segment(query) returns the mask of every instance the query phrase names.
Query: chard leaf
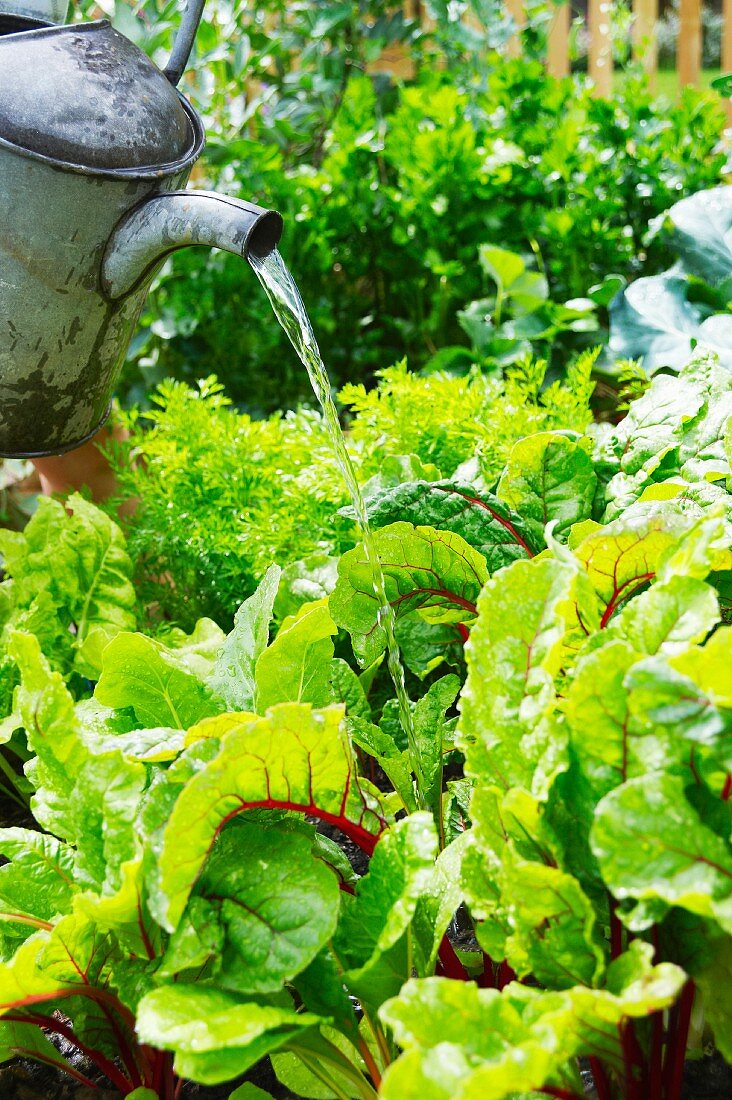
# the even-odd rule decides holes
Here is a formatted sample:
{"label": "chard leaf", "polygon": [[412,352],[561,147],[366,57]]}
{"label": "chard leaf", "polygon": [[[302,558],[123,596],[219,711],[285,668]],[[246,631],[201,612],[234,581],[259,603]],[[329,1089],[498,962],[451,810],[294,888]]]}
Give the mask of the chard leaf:
{"label": "chard leaf", "polygon": [[255,672],[257,660],[266,649],[269,637],[269,628],[281,575],[280,568],[273,564],[267,571],[255,592],[242,603],[235,615],[234,626],[224,643],[209,681],[211,687],[223,700],[230,710],[254,712],[256,691]]}
{"label": "chard leaf", "polygon": [[255,673],[255,696],[257,713],[263,713],[276,703],[293,702],[309,703],[315,706],[324,706],[332,701],[331,676],[331,661],[334,651],[332,636],[337,633],[337,628],[330,615],[326,599],[310,604],[304,604],[297,614],[284,620],[273,642],[257,659]]}
{"label": "chard leaf", "polygon": [[402,455],[392,455],[386,454],[381,460],[378,472],[369,479],[362,488],[364,499],[368,500],[379,495],[385,491],[404,483],[417,481],[434,482],[441,480],[441,473],[436,465],[430,462],[424,463],[416,454]]}
{"label": "chard leaf", "polygon": [[620,1074],[623,1064],[619,1024],[628,1017],[645,1017],[672,1004],[685,980],[684,972],[670,964],[650,965],[650,946],[638,941],[608,969],[608,988],[600,990],[577,985],[563,992],[545,992],[513,982],[501,992],[478,988],[473,984],[434,978],[407,982],[398,996],[381,1007],[380,1017],[392,1028],[396,1042],[406,1051],[386,1072],[380,1093],[386,1100],[481,1100],[502,1100],[559,1087],[572,1094],[583,1091],[573,1061],[576,1055],[599,1056]]}
{"label": "chard leaf", "polygon": [[350,666],[347,662],[340,658],[334,658],[330,663],[329,670],[330,688],[331,692],[330,697],[331,702],[343,704],[349,716],[370,720],[371,716],[371,709],[366,693],[357,673]]}
{"label": "chard leaf", "polygon": [[683,372],[677,379],[662,374],[655,377],[643,395],[631,403],[626,415],[613,430],[609,442],[623,472],[629,475],[642,471],[650,476],[671,453],[677,453],[687,425],[705,408],[705,392],[695,379]]}
{"label": "chard leaf", "polygon": [[450,674],[431,685],[427,692],[415,705],[413,717],[414,743],[417,751],[418,785],[425,805],[438,821],[441,816],[442,784],[444,740],[447,710],[453,705],[460,689],[460,679]]}
{"label": "chard leaf", "polygon": [[157,1048],[175,1051],[175,1069],[179,1075],[203,1084],[214,1085],[239,1075],[267,1054],[279,1048],[302,1032],[323,1022],[320,1017],[305,1013],[296,1013],[294,1009],[243,1001],[235,995],[200,985],[175,984],[163,986],[147,994],[139,1004],[137,1014],[137,1031],[141,1041]]}
{"label": "chard leaf", "polygon": [[406,1053],[386,1071],[381,1092],[386,1100],[418,1100],[419,1096],[437,1100],[485,1096],[494,1100],[536,1089],[571,1055],[558,1050],[543,1050],[539,1038],[524,1026],[520,1012],[507,994],[478,989],[474,984],[428,977],[421,981],[408,981],[398,996],[381,1007],[380,1017],[393,1030],[395,1041]]}
{"label": "chard leaf", "polygon": [[229,1096],[229,1100],[264,1100],[271,1099],[271,1094],[248,1082],[246,1082],[240,1086]]}
{"label": "chard leaf", "polygon": [[120,750],[91,752],[84,743],[74,709],[73,701],[59,673],[50,671],[34,635],[15,633],[11,640],[11,652],[21,671],[21,684],[18,690],[19,705],[30,747],[35,754],[26,766],[26,773],[36,791],[31,803],[35,817],[44,828],[77,847],[76,873],[82,881],[98,886],[106,881],[113,889],[117,883],[121,865],[136,854],[138,841],[133,822],[146,782],[145,766],[124,758]]}
{"label": "chard leaf", "polygon": [[732,626],[726,625],[720,627],[703,646],[693,646],[671,657],[668,662],[676,671],[692,680],[717,707],[732,708],[732,686],[729,663],[732,644]]}
{"label": "chard leaf", "polygon": [[696,746],[704,747],[719,755],[725,768],[732,768],[732,745],[729,738],[729,732],[732,725],[732,715],[721,711],[707,693],[688,677],[672,667],[668,660],[658,657],[647,659],[636,665],[628,674],[627,685],[630,691],[629,703],[635,726],[644,734],[654,727],[667,737],[666,760],[659,753],[655,762],[658,770],[688,756],[690,749]]}
{"label": "chard leaf", "polygon": [[21,670],[21,683],[16,691],[16,703],[27,735],[29,747],[35,756],[26,772],[36,790],[30,806],[41,827],[73,844],[77,839],[77,811],[69,797],[87,761],[87,753],[80,741],[75,727],[74,704],[59,672],[51,672],[41,653],[38,641],[34,635],[18,632],[11,636],[8,651]]}
{"label": "chard leaf", "polygon": [[626,642],[612,642],[580,659],[568,695],[565,708],[573,750],[597,800],[626,780],[665,765],[668,753],[668,736],[643,722],[632,712],[628,689],[625,684],[627,673],[639,662],[639,656]]}
{"label": "chard leaf", "polygon": [[0,853],[8,862],[0,868],[0,921],[2,925],[2,939],[7,945],[13,937],[15,947],[36,928],[42,927],[69,909],[74,889],[74,852],[59,840],[42,832],[17,828],[0,829]]}
{"label": "chard leaf", "polygon": [[[554,679],[561,669],[565,654],[565,639],[578,623],[578,605],[582,606],[581,576],[571,563],[548,559],[516,563],[487,583],[478,602],[479,617],[466,650],[468,677],[461,699],[459,742],[466,755],[466,770],[481,782],[494,782],[502,787],[523,786],[530,790],[538,762],[549,752],[550,741],[556,746],[550,757],[563,750],[554,730],[544,738],[539,725],[555,702]],[[591,610],[586,610],[587,622],[591,623]]]}
{"label": "chard leaf", "polygon": [[409,751],[398,746],[390,735],[367,720],[355,718],[348,720],[348,728],[352,742],[359,748],[377,761],[400,798],[405,809],[408,813],[416,811],[417,807],[415,796]]}
{"label": "chard leaf", "polygon": [[[120,528],[102,511],[76,493],[70,496],[65,504],[49,498],[40,498],[37,511],[29,522],[23,535],[0,530],[0,550],[5,558],[5,571],[14,578],[14,595],[17,608],[29,611],[40,599],[46,610],[46,622],[37,621],[41,637],[56,636],[55,644],[47,651],[56,657],[59,645],[72,650],[73,667],[82,675],[95,679],[101,668],[101,655],[106,643],[121,631],[135,630],[135,593],[131,582],[132,566]],[[75,636],[68,633],[70,623],[75,624]],[[34,630],[27,619],[23,627]]]}
{"label": "chard leaf", "polygon": [[225,634],[213,620],[204,617],[197,622],[193,631],[189,635],[176,626],[157,639],[168,651],[172,651],[177,663],[181,665],[202,680],[210,676],[225,642]]}
{"label": "chard leaf", "polygon": [[728,933],[732,928],[732,857],[728,844],[704,825],[686,798],[682,781],[673,775],[655,775],[632,780],[610,793],[599,803],[591,835],[592,848],[607,886],[618,900],[661,903],[665,907],[677,906],[714,920]]}
{"label": "chard leaf", "polygon": [[429,813],[415,813],[396,823],[381,839],[374,852],[367,875],[358,881],[355,898],[343,898],[343,913],[334,941],[335,953],[347,968],[346,981],[349,988],[364,1003],[374,1008],[396,992],[409,975],[412,952],[418,971],[423,972],[432,947],[431,939],[425,944],[415,937],[411,927],[420,897],[430,894],[438,846],[434,824]]}
{"label": "chard leaf", "polygon": [[421,617],[418,610],[407,614],[396,621],[395,635],[404,664],[415,675],[423,680],[444,663],[454,667],[459,667],[463,659],[463,640],[460,629],[453,624],[445,623],[434,624],[425,622]]}
{"label": "chard leaf", "polygon": [[[461,624],[472,621],[479,592],[487,577],[485,559],[457,534],[437,531],[430,527],[415,527],[405,522],[399,522],[374,532],[374,544],[383,568],[387,599],[398,617],[418,609],[427,622]],[[330,610],[335,622],[349,631],[357,658],[364,667],[373,663],[386,647],[386,635],[378,620],[379,602],[373,587],[373,573],[362,544],[342,556],[339,565],[339,579],[330,598]]]}
{"label": "chard leaf", "polygon": [[607,487],[607,518],[611,518],[639,496],[646,485],[681,475],[688,481],[713,481],[729,475],[729,456],[725,452],[724,440],[732,414],[732,375],[711,356],[697,355],[681,372],[677,379],[658,375],[643,396],[632,403],[627,415],[613,431],[607,441],[620,470]]}
{"label": "chard leaf", "polygon": [[[363,1097],[365,1080],[354,1080],[357,1071],[352,1068],[357,1066],[365,1071],[363,1060],[351,1042],[333,1028],[323,1027],[320,1034],[321,1043],[313,1043],[314,1036],[306,1036],[305,1041],[293,1042],[293,1049],[274,1053],[271,1060],[276,1077],[292,1095],[311,1100],[333,1100],[337,1097]],[[306,1056],[307,1062],[311,1065],[315,1055],[319,1069],[325,1069],[333,1085],[326,1085],[301,1059],[302,1054]],[[351,1066],[351,1072],[345,1075],[340,1071],[344,1064]]]}
{"label": "chard leaf", "polygon": [[704,932],[709,936],[707,942],[711,947],[708,959],[701,969],[693,971],[695,982],[703,997],[705,1022],[713,1029],[716,1047],[727,1061],[732,1060],[732,941],[729,936],[709,935],[712,930],[705,926]]}
{"label": "chard leaf", "polygon": [[[205,935],[216,949],[212,970],[222,988],[245,994],[273,993],[303,970],[333,936],[338,919],[339,891],[336,876],[323,862],[312,857],[312,838],[282,826],[240,820],[219,835],[172,942],[173,952],[161,971],[167,975],[202,964],[200,954],[187,960],[181,949],[181,941],[188,938],[197,951]],[[220,927],[224,935],[211,937],[211,924]]]}
{"label": "chard leaf", "polygon": [[[517,559],[531,556],[542,543],[540,531],[538,540],[534,538],[519,512],[514,511],[495,495],[457,481],[446,480],[433,483],[420,480],[400,484],[372,496],[367,501],[368,518],[373,529],[382,528],[399,520],[456,533],[485,557],[487,568],[491,573]],[[341,509],[342,514],[353,514],[352,509]]]}
{"label": "chard leaf", "polygon": [[318,955],[292,982],[306,1009],[315,1014],[332,1020],[341,1033],[357,1045],[359,1038],[359,1029],[353,1004],[344,986],[341,971],[331,950],[325,950]]}
{"label": "chard leaf", "polygon": [[277,619],[281,620],[297,614],[303,604],[318,601],[328,596],[336,584],[338,559],[323,553],[315,553],[304,559],[292,562],[283,568],[273,610]]}
{"label": "chard leaf", "polygon": [[[44,1065],[53,1067],[64,1075],[73,1069],[71,1065],[37,1025],[4,1020],[0,1020],[0,1064],[19,1058],[37,1061]],[[150,1094],[149,1100],[158,1100],[155,1094]],[[148,1100],[143,1096],[140,1100]],[[135,1100],[133,1095],[129,1100]]]}
{"label": "chard leaf", "polygon": [[510,453],[498,486],[498,496],[523,518],[535,544],[542,546],[546,524],[553,522],[555,535],[565,532],[574,524],[590,518],[597,485],[597,478],[589,450],[590,440],[582,440],[577,442],[558,432],[547,432],[532,435],[517,442]]}
{"label": "chard leaf", "polygon": [[596,985],[604,972],[604,954],[602,940],[597,927],[594,907],[574,877],[555,867],[508,857],[504,859],[500,877],[506,918],[511,930],[506,943],[506,955],[513,969],[521,976],[533,975],[541,984],[553,989],[566,989],[576,984]]}
{"label": "chard leaf", "polygon": [[140,724],[147,727],[171,727],[175,729],[187,729],[205,717],[219,714],[224,708],[224,703],[195,674],[177,661],[172,652],[142,634],[121,633],[106,648],[103,660],[103,670],[95,691],[95,698],[105,706],[121,709],[131,707]]}
{"label": "chard leaf", "polygon": [[[386,823],[374,798],[363,790],[358,778],[353,754],[341,722],[343,711],[336,706],[317,712],[302,704],[280,704],[262,718],[243,718],[240,725],[224,733],[216,751],[216,741],[198,743],[214,745],[215,756],[207,760],[197,759],[198,745],[194,744],[160,782],[159,833],[153,843],[158,856],[149,881],[151,911],[162,926],[172,932],[179,922],[192,889],[206,861],[211,846],[223,824],[235,814],[251,807],[276,808],[309,813],[335,825],[370,853]],[[186,845],[180,845],[180,835],[186,836]],[[190,772],[186,773],[191,753]]]}
{"label": "chard leaf", "polygon": [[624,639],[641,654],[654,655],[660,651],[670,654],[683,650],[691,643],[702,641],[718,622],[720,617],[719,601],[713,587],[694,577],[672,576],[666,583],[658,583],[629,601],[616,616],[610,629],[613,635]]}
{"label": "chard leaf", "polygon": [[719,557],[723,536],[723,522],[720,516],[704,517],[694,522],[679,516],[659,514],[635,517],[625,516],[593,531],[582,540],[575,550],[576,556],[585,567],[587,575],[603,606],[600,625],[603,629],[625,602],[658,577],[663,583],[675,575],[703,578],[708,574]]}

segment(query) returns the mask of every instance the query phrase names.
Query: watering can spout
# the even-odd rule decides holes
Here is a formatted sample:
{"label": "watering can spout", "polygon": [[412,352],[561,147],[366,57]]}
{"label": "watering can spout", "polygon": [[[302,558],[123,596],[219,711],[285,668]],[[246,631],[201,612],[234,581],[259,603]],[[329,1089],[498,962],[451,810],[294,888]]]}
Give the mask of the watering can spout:
{"label": "watering can spout", "polygon": [[106,246],[101,272],[102,290],[109,301],[118,300],[135,290],[152,275],[165,257],[175,251],[188,246],[203,246],[220,248],[245,258],[251,255],[264,258],[276,248],[284,226],[280,214],[249,203],[209,192],[192,190],[172,192],[155,195],[127,213],[118,224]]}

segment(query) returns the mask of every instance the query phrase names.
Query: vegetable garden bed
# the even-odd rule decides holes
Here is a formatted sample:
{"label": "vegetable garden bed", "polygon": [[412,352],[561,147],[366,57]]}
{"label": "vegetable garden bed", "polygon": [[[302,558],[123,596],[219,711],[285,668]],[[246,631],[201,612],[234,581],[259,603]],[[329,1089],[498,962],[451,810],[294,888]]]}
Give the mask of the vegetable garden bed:
{"label": "vegetable garden bed", "polygon": [[[479,399],[503,414],[450,466],[445,457],[465,427],[440,440],[442,469],[416,454],[393,453],[366,485],[368,507],[414,703],[409,737],[399,723],[368,566],[346,507],[341,551],[268,566],[227,632],[204,617],[188,633],[165,622],[137,631],[131,560],[117,524],[82,497],[42,502],[23,533],[1,532],[5,761],[15,761],[19,799],[29,799],[37,828],[7,828],[0,833],[3,958],[0,968],[3,1051],[63,1064],[62,1047],[80,1050],[122,1095],[169,1100],[188,1095],[186,1078],[222,1091],[270,1055],[280,1083],[295,1096],[381,1096],[385,1099],[585,1095],[578,1058],[593,1069],[599,1100],[680,1100],[685,1053],[731,1052],[728,980],[732,856],[729,852],[732,587],[729,430],[732,380],[711,356],[700,356],[674,377],[658,374],[617,425],[576,424],[589,395],[589,359],[536,402],[557,419],[524,435],[525,408],[511,413],[510,380]],[[455,380],[403,379],[416,400]],[[362,416],[382,401],[398,416],[400,405],[379,394],[363,398]]]}

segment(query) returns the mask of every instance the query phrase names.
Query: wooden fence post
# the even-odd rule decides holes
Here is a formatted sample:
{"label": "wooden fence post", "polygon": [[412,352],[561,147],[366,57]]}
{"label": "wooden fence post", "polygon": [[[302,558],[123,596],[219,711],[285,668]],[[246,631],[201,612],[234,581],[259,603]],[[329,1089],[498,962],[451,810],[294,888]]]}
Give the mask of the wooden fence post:
{"label": "wooden fence post", "polygon": [[[722,10],[724,19],[722,36],[721,57],[721,70],[722,74],[732,73],[732,0],[723,0]],[[732,126],[732,100],[726,98],[725,103],[728,125]]]}
{"label": "wooden fence post", "polygon": [[505,0],[505,6],[508,12],[512,17],[517,27],[517,33],[513,35],[507,44],[506,51],[508,57],[513,58],[519,57],[521,53],[521,43],[520,32],[524,25],[525,21],[525,15],[524,0]]}
{"label": "wooden fence post", "polygon": [[701,17],[701,0],[680,0],[679,11],[680,19],[679,34],[677,46],[677,66],[680,86],[693,85],[698,85],[701,68],[702,42]]}
{"label": "wooden fence post", "polygon": [[610,98],[612,91],[613,65],[611,31],[611,21],[612,5],[610,0],[588,0],[588,20],[590,37],[588,65],[589,74],[595,85],[595,94],[600,97]]}
{"label": "wooden fence post", "polygon": [[658,64],[658,51],[656,25],[658,20],[659,8],[658,0],[634,0],[633,5],[634,20],[632,29],[633,59],[641,62],[644,70],[648,76],[651,87],[655,89]]}
{"label": "wooden fence post", "polygon": [[[554,16],[548,36],[548,47],[547,66],[549,74],[560,79],[570,74],[569,50],[570,18],[570,4],[566,2],[555,8]],[[728,0],[731,4],[732,0]]]}

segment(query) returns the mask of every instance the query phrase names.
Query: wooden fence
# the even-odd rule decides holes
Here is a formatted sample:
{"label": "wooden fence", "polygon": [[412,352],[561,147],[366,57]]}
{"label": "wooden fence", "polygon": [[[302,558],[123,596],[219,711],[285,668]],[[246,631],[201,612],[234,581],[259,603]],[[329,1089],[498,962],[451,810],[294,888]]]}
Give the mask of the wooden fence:
{"label": "wooden fence", "polygon": [[[612,38],[613,0],[587,0],[587,29],[589,37],[588,68],[598,96],[610,96],[612,92],[613,71]],[[702,65],[702,0],[679,0],[680,22],[676,55],[680,85],[699,85]],[[659,11],[659,0],[632,0],[633,19],[632,40],[632,56],[642,64],[653,84],[658,66],[656,35]],[[568,74],[570,69],[570,5],[565,3],[557,6],[548,36],[547,53],[547,67],[552,74],[560,77]],[[724,23],[720,62],[722,72],[732,72],[732,0],[722,0]],[[398,46],[384,53],[374,68],[392,71],[399,75],[408,76],[407,68],[410,64]],[[525,0],[503,0],[519,31],[525,20]],[[428,22],[421,0],[405,0],[404,7],[406,16]],[[515,57],[521,52],[520,33],[508,42],[507,53]]]}

